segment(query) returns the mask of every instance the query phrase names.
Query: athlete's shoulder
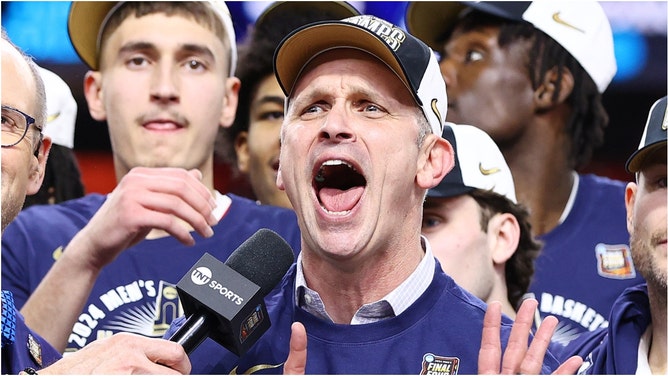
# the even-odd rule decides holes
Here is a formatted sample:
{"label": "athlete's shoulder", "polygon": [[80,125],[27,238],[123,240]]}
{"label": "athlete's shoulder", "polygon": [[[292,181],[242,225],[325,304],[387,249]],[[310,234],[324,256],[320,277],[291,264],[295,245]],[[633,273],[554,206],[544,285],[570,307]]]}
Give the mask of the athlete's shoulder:
{"label": "athlete's shoulder", "polygon": [[49,205],[35,205],[21,211],[14,221],[8,225],[3,234],[3,250],[6,243],[12,243],[12,241],[27,238],[31,239],[31,242],[40,243],[39,238],[46,243],[58,242],[64,239],[68,239],[86,225],[105,200],[107,196],[96,194],[91,194],[80,198],[67,201],[62,203]]}
{"label": "athlete's shoulder", "polygon": [[34,205],[21,211],[15,220],[20,221],[30,218],[41,218],[46,221],[52,221],[59,220],[63,217],[82,218],[86,221],[92,217],[106,200],[106,195],[96,194],[89,194],[82,197],[56,204]]}
{"label": "athlete's shoulder", "polygon": [[580,180],[580,186],[587,188],[601,190],[612,192],[624,191],[626,186],[627,182],[620,180],[594,174],[579,174]]}

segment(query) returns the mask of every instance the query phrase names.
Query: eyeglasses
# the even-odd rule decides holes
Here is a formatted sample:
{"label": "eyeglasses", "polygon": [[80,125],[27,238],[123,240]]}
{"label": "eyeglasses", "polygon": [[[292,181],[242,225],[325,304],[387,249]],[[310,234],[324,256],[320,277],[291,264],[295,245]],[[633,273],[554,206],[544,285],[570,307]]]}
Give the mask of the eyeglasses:
{"label": "eyeglasses", "polygon": [[11,147],[21,142],[24,138],[30,125],[35,125],[39,132],[42,133],[42,128],[37,126],[34,118],[19,110],[10,106],[2,105],[1,110],[2,129],[1,138],[1,147]]}

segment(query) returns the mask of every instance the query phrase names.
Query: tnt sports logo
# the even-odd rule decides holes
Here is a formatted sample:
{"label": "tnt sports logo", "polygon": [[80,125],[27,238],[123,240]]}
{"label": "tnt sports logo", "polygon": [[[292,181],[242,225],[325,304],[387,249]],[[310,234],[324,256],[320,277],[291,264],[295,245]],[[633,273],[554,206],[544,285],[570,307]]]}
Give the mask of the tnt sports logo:
{"label": "tnt sports logo", "polygon": [[397,51],[406,38],[406,35],[404,31],[396,27],[392,24],[384,20],[371,16],[356,16],[345,19],[345,21],[363,27],[379,36],[393,51]]}
{"label": "tnt sports logo", "polygon": [[455,357],[449,357],[437,356],[431,353],[428,353],[423,356],[421,375],[453,375],[458,374],[459,358]]}
{"label": "tnt sports logo", "polygon": [[211,280],[212,274],[211,270],[206,267],[202,266],[192,271],[191,275],[191,279],[194,284],[197,285],[205,285]]}

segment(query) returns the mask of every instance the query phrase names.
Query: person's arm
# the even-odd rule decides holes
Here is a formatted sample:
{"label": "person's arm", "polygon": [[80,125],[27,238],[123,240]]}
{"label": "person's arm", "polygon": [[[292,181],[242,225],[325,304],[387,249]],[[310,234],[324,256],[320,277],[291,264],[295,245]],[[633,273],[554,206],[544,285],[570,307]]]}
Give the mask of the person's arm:
{"label": "person's arm", "polygon": [[65,350],[72,327],[76,322],[102,268],[111,262],[124,250],[142,241],[151,230],[160,229],[173,236],[186,245],[195,244],[189,226],[203,236],[211,236],[213,232],[210,226],[218,222],[211,213],[216,204],[211,193],[201,182],[201,172],[194,170],[190,171],[172,168],[135,168],[125,176],[86,226],[71,240],[59,260],[55,262],[21,310],[27,325],[61,352]]}
{"label": "person's arm", "polygon": [[182,346],[174,342],[162,339],[149,338],[129,333],[119,333],[110,337],[94,341],[80,350],[68,355],[49,366],[38,371],[38,375],[63,374],[163,374],[188,374],[191,370],[191,364],[187,355]]}

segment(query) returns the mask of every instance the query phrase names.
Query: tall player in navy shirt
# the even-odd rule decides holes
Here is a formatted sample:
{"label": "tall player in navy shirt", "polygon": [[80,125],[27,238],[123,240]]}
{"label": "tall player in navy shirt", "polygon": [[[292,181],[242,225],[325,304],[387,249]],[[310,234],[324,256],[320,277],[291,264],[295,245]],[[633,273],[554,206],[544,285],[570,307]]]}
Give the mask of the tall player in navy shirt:
{"label": "tall player in navy shirt", "polygon": [[602,103],[602,95],[616,72],[612,30],[603,8],[595,0],[567,1],[411,2],[407,9],[406,20],[409,30],[441,54],[440,67],[448,88],[449,103],[448,120],[457,123],[471,124],[485,130],[499,146],[513,174],[518,201],[529,209],[533,232],[544,245],[535,262],[535,272],[528,292],[539,301],[540,318],[552,314],[560,320],[560,326],[553,340],[565,345],[581,333],[607,326],[607,317],[614,300],[625,288],[643,281],[633,266],[624,219],[624,182],[592,174],[581,174],[576,172],[587,164],[595,148],[602,144],[608,117]]}

